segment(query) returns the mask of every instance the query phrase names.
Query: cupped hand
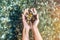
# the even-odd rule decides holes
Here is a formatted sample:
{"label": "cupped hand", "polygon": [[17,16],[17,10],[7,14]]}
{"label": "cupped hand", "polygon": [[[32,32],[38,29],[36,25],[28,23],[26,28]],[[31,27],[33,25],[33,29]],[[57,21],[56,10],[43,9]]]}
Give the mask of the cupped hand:
{"label": "cupped hand", "polygon": [[29,30],[30,29],[30,25],[27,24],[29,23],[27,23],[25,18],[25,14],[28,13],[28,9],[25,9],[24,13],[22,15],[22,19],[24,27],[24,28]]}
{"label": "cupped hand", "polygon": [[37,14],[37,12],[35,8],[31,8],[31,10],[33,14],[33,16],[34,14],[36,18],[33,24],[32,25],[33,27],[37,27],[39,23],[39,14]]}

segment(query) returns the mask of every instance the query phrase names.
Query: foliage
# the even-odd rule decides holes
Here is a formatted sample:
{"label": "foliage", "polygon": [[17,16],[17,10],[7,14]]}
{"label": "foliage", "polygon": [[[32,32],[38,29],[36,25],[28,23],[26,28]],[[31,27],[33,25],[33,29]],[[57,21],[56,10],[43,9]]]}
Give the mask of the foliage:
{"label": "foliage", "polygon": [[20,39],[21,40],[22,29],[23,27],[22,22],[21,15],[24,10],[24,9],[32,7],[35,7],[36,8],[40,18],[39,29],[40,32],[43,38],[43,40],[53,40],[53,36],[55,36],[54,33],[55,33],[54,28],[52,25],[53,23],[52,24],[53,20],[50,15],[51,15],[52,11],[53,11],[56,4],[57,3],[52,0],[0,0],[0,40],[16,40]]}

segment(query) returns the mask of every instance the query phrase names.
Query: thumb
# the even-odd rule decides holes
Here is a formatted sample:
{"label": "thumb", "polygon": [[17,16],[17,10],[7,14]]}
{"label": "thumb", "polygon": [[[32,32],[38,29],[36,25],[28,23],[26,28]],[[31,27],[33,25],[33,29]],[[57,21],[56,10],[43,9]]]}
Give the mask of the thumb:
{"label": "thumb", "polygon": [[24,13],[23,15],[22,13],[22,19],[23,23],[26,22],[25,17]]}
{"label": "thumb", "polygon": [[37,20],[39,20],[39,14],[37,14]]}

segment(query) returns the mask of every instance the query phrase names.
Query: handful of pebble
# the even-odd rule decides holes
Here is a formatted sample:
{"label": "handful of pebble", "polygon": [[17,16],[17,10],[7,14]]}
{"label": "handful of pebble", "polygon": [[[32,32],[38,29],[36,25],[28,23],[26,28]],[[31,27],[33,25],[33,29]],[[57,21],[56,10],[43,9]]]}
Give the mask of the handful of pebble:
{"label": "handful of pebble", "polygon": [[27,14],[26,12],[25,18],[28,24],[33,23],[34,23],[34,22],[36,19],[36,15],[34,15],[32,11],[29,9]]}

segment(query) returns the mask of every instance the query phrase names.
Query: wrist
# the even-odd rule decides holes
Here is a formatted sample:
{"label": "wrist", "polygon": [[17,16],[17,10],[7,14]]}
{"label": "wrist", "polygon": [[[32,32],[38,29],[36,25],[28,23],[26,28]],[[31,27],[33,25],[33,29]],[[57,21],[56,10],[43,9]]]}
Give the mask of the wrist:
{"label": "wrist", "polygon": [[23,29],[27,31],[31,30],[28,28],[26,28],[24,27]]}
{"label": "wrist", "polygon": [[32,30],[35,29],[39,28],[36,26],[32,26]]}

